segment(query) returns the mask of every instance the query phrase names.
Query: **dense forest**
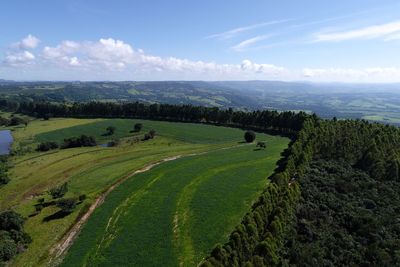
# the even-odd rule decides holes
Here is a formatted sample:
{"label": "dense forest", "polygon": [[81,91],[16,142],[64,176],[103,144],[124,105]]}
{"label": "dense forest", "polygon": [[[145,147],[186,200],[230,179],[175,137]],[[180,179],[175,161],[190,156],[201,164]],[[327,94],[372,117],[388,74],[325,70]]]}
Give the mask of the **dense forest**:
{"label": "dense forest", "polygon": [[400,199],[398,194],[400,187],[400,131],[397,127],[368,122],[363,120],[323,120],[314,115],[309,115],[303,112],[280,112],[267,110],[250,112],[186,105],[127,103],[106,103],[98,102],[63,104],[43,102],[15,102],[1,99],[0,108],[46,119],[53,117],[107,117],[136,118],[216,124],[264,131],[291,136],[292,140],[265,189],[238,226],[234,230],[225,244],[216,245],[208,257],[201,262],[202,266],[400,266],[400,224],[398,216],[400,209]]}
{"label": "dense forest", "polygon": [[398,217],[400,201],[398,190],[400,186],[399,176],[400,154],[400,131],[397,127],[352,120],[336,121],[325,121],[309,118],[274,175],[270,177],[271,183],[240,224],[232,233],[227,244],[216,246],[209,257],[203,261],[202,266],[400,266],[399,239],[400,235]]}
{"label": "dense forest", "polygon": [[60,103],[38,102],[17,102],[2,99],[0,102],[0,108],[24,114],[47,119],[51,117],[95,117],[118,118],[136,118],[160,120],[217,124],[236,127],[255,128],[265,130],[270,130],[280,134],[294,134],[301,129],[304,121],[311,116],[303,112],[280,112],[267,110],[250,112],[240,111],[235,111],[232,109],[223,109],[199,106],[185,105],[155,104],[147,105],[139,102],[129,103],[122,103],[96,102],[65,104]]}

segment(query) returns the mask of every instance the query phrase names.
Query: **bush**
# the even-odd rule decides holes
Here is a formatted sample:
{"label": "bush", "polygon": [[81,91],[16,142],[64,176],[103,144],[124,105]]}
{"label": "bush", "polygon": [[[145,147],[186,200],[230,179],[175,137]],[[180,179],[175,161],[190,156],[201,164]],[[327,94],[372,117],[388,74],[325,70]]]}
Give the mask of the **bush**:
{"label": "bush", "polygon": [[97,144],[97,143],[94,137],[90,136],[82,135],[79,137],[74,137],[66,139],[64,139],[64,142],[61,148],[64,149],[68,148],[81,147],[85,147],[96,146]]}
{"label": "bush", "polygon": [[9,239],[2,239],[4,240],[0,240],[0,260],[3,261],[8,261],[14,257],[17,253],[17,246],[15,242],[13,240]]}
{"label": "bush", "polygon": [[9,126],[14,126],[22,124],[25,124],[25,126],[28,122],[28,120],[17,116],[13,116],[9,121]]}
{"label": "bush", "polygon": [[157,132],[153,129],[151,129],[148,134],[150,135],[151,139],[153,139],[155,137],[156,133]]}
{"label": "bush", "polygon": [[55,142],[49,141],[45,142],[43,142],[38,145],[36,149],[36,151],[41,151],[43,152],[48,151],[52,149],[56,149],[60,146]]}
{"label": "bush", "polygon": [[134,132],[140,132],[142,130],[143,126],[143,124],[141,123],[136,123],[134,126]]}
{"label": "bush", "polygon": [[66,182],[62,184],[62,185],[54,187],[49,190],[49,193],[53,198],[54,199],[63,197],[67,192],[68,190],[68,183]]}
{"label": "bush", "polygon": [[76,206],[76,199],[74,198],[65,198],[67,199],[62,199],[58,201],[57,200],[56,206],[60,208],[63,213],[72,213]]}
{"label": "bush", "polygon": [[244,137],[245,141],[249,143],[253,142],[255,140],[256,136],[256,134],[252,131],[246,131]]}
{"label": "bush", "polygon": [[153,130],[153,129],[148,132],[150,133],[145,134],[143,140],[144,141],[149,140],[154,138],[156,133],[155,130]]}
{"label": "bush", "polygon": [[81,202],[82,202],[87,198],[85,194],[83,194],[79,196],[78,200]]}
{"label": "bush", "polygon": [[118,140],[113,140],[107,143],[107,147],[114,147],[119,145],[120,141]]}
{"label": "bush", "polygon": [[9,210],[10,211],[5,211],[1,213],[0,214],[0,230],[11,231],[11,230],[15,230],[19,231],[22,229],[24,221],[23,217],[19,214],[13,211]]}
{"label": "bush", "polygon": [[265,142],[263,142],[259,141],[259,143],[258,141],[256,147],[259,147],[261,149],[265,149],[266,147],[266,146]]}
{"label": "bush", "polygon": [[113,135],[115,133],[116,127],[112,126],[108,126],[106,129],[107,132],[106,135]]}
{"label": "bush", "polygon": [[9,183],[10,179],[6,173],[2,172],[0,174],[0,185],[4,185]]}

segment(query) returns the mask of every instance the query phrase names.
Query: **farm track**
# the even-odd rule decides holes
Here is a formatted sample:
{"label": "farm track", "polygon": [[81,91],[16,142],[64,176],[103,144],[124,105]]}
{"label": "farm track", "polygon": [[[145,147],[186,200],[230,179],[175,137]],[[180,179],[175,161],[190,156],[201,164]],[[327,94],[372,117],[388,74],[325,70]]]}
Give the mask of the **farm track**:
{"label": "farm track", "polygon": [[[98,197],[88,210],[75,224],[65,235],[58,244],[55,245],[50,251],[50,255],[54,255],[50,259],[50,263],[59,258],[63,255],[72,244],[79,232],[84,223],[86,222],[97,207],[101,205],[104,201],[108,194],[121,184],[127,179],[132,177],[140,173],[142,173],[152,169],[152,168],[165,162],[175,160],[182,157],[182,155],[178,155],[176,156],[168,157],[159,161],[149,164],[144,167],[126,175],[119,180],[110,187],[103,193]],[[195,154],[189,154],[184,157],[190,156],[197,155]]]}
{"label": "farm track", "polygon": [[49,264],[50,266],[54,265],[53,263],[59,262],[71,246],[78,235],[82,227],[88,220],[95,210],[98,207],[104,202],[106,197],[110,193],[118,186],[128,179],[136,175],[150,170],[156,166],[166,162],[175,160],[180,158],[193,156],[200,155],[220,150],[224,150],[244,146],[249,144],[241,144],[239,145],[231,146],[215,149],[209,151],[194,153],[183,155],[179,155],[168,157],[163,159],[147,165],[142,168],[132,172],[124,176],[116,182],[100,195],[90,206],[87,212],[83,216],[79,218],[76,222],[58,243],[50,249],[50,257]]}

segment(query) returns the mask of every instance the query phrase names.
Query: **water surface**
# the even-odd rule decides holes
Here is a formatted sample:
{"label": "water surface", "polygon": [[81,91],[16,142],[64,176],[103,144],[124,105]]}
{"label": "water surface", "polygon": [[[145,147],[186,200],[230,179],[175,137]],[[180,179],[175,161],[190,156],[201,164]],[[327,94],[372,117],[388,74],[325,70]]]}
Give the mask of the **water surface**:
{"label": "water surface", "polygon": [[0,155],[7,155],[10,153],[10,149],[13,142],[13,138],[10,130],[1,130],[0,133]]}

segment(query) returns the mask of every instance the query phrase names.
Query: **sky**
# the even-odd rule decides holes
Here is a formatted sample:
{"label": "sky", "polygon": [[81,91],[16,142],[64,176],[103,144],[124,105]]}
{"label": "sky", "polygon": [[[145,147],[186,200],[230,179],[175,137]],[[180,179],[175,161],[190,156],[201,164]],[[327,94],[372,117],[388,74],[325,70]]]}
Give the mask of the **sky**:
{"label": "sky", "polygon": [[396,0],[338,0],[334,1],[306,0],[251,0],[204,0],[198,1],[176,0],[157,0],[115,0],[111,1],[101,0],[10,0],[0,2],[0,79],[25,80],[232,80],[270,80],[328,82],[385,83],[400,82],[400,2]]}

